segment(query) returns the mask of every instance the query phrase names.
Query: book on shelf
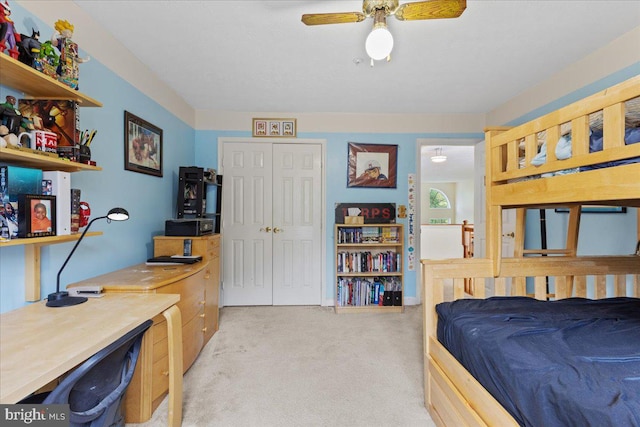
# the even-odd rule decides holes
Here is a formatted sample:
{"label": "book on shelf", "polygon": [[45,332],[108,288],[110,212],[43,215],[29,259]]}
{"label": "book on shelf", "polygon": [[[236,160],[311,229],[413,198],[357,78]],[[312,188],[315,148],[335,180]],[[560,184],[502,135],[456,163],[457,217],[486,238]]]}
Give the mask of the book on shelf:
{"label": "book on shelf", "polygon": [[396,278],[382,277],[371,278],[355,277],[346,278],[340,276],[337,281],[336,294],[336,305],[340,307],[383,306],[402,305],[402,293],[400,281]]}
{"label": "book on shelf", "polygon": [[73,188],[69,190],[71,195],[70,200],[70,211],[71,215],[70,219],[71,223],[70,228],[72,234],[79,232],[80,224],[80,213],[81,189],[73,189]]}
{"label": "book on shelf", "polygon": [[395,243],[399,242],[398,229],[395,227],[384,227],[382,231],[382,242],[389,243]]}
{"label": "book on shelf", "polygon": [[71,178],[69,172],[57,171],[43,171],[43,179],[51,182],[51,195],[56,196],[56,235],[67,235],[71,234]]}
{"label": "book on shelf", "polygon": [[18,99],[18,107],[23,117],[31,122],[35,130],[43,130],[55,133],[57,137],[57,154],[61,157],[68,158],[74,161],[79,161],[79,145],[80,141],[79,110],[77,102],[69,100],[31,99]]}
{"label": "book on shelf", "polygon": [[393,251],[385,251],[377,253],[373,253],[369,251],[357,251],[353,252],[347,251],[340,251],[337,255],[336,265],[338,273],[380,272],[399,272],[402,270],[401,265],[401,254]]}

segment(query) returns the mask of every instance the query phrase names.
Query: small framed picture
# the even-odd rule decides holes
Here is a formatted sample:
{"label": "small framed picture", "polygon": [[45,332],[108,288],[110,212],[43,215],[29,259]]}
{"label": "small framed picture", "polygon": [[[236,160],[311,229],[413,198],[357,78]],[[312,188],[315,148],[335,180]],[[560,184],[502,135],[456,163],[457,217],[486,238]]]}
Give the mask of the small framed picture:
{"label": "small framed picture", "polygon": [[267,120],[259,119],[253,119],[253,136],[267,136]]}
{"label": "small framed picture", "polygon": [[281,136],[281,122],[279,121],[269,121],[269,126],[268,130],[269,136]]}
{"label": "small framed picture", "polygon": [[163,131],[159,128],[125,110],[125,125],[124,134],[125,146],[124,150],[125,162],[125,170],[162,177]]}
{"label": "small framed picture", "polygon": [[56,236],[56,196],[50,195],[42,195],[24,194],[18,196],[18,237],[29,238],[37,237]]}
{"label": "small framed picture", "polygon": [[261,118],[253,118],[253,137],[296,137],[297,133],[296,126],[296,119]]}

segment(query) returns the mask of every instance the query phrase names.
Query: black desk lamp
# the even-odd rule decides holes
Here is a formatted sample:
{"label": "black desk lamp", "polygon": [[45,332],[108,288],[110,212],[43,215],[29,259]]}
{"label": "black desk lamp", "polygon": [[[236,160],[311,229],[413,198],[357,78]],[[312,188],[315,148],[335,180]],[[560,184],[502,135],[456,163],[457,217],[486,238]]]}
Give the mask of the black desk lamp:
{"label": "black desk lamp", "polygon": [[126,221],[129,217],[128,212],[122,208],[114,208],[110,210],[106,216],[97,217],[90,221],[68,256],[57,274],[57,279],[56,292],[48,295],[46,306],[51,307],[62,307],[80,304],[87,301],[87,297],[81,297],[69,296],[68,291],[60,291],[60,275],[78,246],[91,226],[96,220],[104,219],[106,218],[109,223],[111,220],[118,221]]}

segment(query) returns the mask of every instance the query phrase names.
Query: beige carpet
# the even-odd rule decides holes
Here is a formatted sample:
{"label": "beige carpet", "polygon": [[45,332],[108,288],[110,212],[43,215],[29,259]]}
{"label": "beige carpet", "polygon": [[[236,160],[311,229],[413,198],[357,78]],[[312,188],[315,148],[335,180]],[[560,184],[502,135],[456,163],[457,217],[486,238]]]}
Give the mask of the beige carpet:
{"label": "beige carpet", "polygon": [[[220,426],[434,426],[423,404],[422,306],[408,306],[403,314],[335,314],[332,308],[320,307],[226,307],[221,310],[220,329],[203,350],[184,378],[183,427]],[[166,426],[167,399],[165,399],[149,422],[130,426]]]}

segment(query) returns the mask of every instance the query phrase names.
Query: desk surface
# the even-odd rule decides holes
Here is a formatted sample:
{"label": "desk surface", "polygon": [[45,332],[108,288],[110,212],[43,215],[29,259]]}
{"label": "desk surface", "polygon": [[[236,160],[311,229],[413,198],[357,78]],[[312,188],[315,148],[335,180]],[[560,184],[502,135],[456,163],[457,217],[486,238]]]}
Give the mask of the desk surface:
{"label": "desk surface", "polygon": [[98,285],[102,286],[105,292],[130,292],[133,288],[137,291],[144,291],[151,292],[162,287],[198,273],[208,265],[207,261],[191,264],[161,265],[147,265],[144,263],[135,265],[78,282],[67,285],[67,289],[79,286],[94,285]]}
{"label": "desk surface", "polygon": [[179,295],[171,294],[117,294],[106,294],[101,298],[90,298],[87,302],[75,306],[56,308],[45,307],[45,300],[0,315],[0,404],[15,403],[63,374],[145,321],[159,314],[179,301]]}

